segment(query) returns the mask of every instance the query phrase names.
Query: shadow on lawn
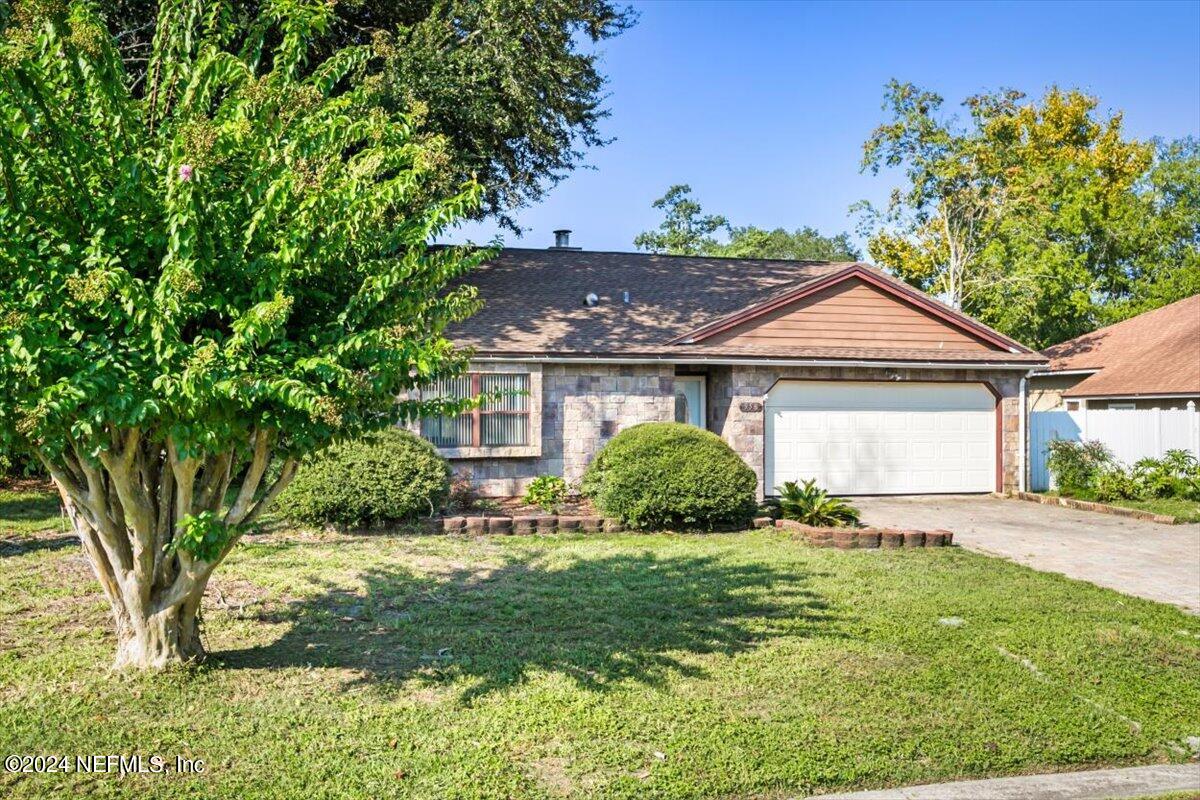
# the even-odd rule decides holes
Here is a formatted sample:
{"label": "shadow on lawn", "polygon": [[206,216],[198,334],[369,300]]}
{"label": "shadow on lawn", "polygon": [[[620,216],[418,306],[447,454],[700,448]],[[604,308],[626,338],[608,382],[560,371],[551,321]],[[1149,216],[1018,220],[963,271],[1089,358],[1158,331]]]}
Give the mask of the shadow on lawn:
{"label": "shadow on lawn", "polygon": [[777,637],[837,636],[827,604],[806,587],[808,575],[755,564],[731,564],[712,557],[659,557],[646,553],[577,560],[562,567],[542,565],[535,557],[510,560],[496,568],[474,570],[460,569],[437,577],[415,577],[409,573],[375,570],[364,573],[366,596],[334,588],[318,597],[297,602],[262,620],[293,623],[290,631],[270,645],[215,654],[229,668],[252,668],[312,665],[362,670],[365,681],[387,684],[415,677],[432,684],[470,683],[461,699],[465,701],[523,682],[530,671],[559,672],[589,689],[601,691],[626,680],[661,686],[670,675],[701,676],[706,673],[686,657],[691,654],[735,654]]}
{"label": "shadow on lawn", "polygon": [[55,551],[66,548],[79,546],[79,540],[75,534],[71,533],[64,534],[41,532],[35,534],[23,535],[12,538],[0,538],[0,557],[19,556],[34,552],[45,550]]}

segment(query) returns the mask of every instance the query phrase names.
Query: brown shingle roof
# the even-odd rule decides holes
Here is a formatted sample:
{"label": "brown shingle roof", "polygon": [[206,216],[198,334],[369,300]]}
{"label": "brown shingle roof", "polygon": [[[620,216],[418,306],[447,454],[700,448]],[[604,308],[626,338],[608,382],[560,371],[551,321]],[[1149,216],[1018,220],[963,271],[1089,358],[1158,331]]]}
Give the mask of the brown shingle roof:
{"label": "brown shingle roof", "polygon": [[[1042,362],[1042,355],[1029,352],[958,352],[935,349],[923,350],[798,348],[794,347],[750,348],[727,345],[671,344],[680,336],[851,267],[853,263],[665,256],[640,253],[519,249],[506,249],[463,280],[478,287],[485,308],[450,331],[454,341],[484,355],[697,357],[871,359],[1003,363]],[[583,300],[590,292],[600,297],[597,305],[588,307]],[[622,301],[627,290],[631,303]]]}
{"label": "brown shingle roof", "polygon": [[1051,360],[1045,371],[1096,369],[1099,370],[1063,394],[1074,397],[1124,397],[1142,395],[1200,394],[1200,294],[1056,345],[1043,351]]}

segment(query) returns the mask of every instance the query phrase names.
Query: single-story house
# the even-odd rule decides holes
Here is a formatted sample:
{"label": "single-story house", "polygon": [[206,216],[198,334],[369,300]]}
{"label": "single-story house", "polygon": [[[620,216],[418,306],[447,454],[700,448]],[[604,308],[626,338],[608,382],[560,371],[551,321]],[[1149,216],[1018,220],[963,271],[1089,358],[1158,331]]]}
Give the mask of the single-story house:
{"label": "single-story house", "polygon": [[723,437],[758,474],[760,494],[772,495],[783,481],[814,477],[822,487],[841,494],[987,492],[1016,489],[1019,471],[1019,384],[1028,369],[1046,362],[1041,355],[867,264],[685,257],[573,249],[564,230],[552,249],[506,249],[468,277],[485,303],[482,310],[449,333],[457,344],[475,350],[469,374],[428,389],[459,395],[504,389],[503,399],[458,417],[424,420],[418,428],[484,495],[519,495],[534,476],[551,473],[576,483],[597,451],[621,429],[641,422],[676,420],[703,427]]}
{"label": "single-story house", "polygon": [[1182,409],[1200,406],[1200,294],[1188,298],[1053,346],[1043,351],[1050,361],[1030,375],[1028,383],[1030,411],[1097,409]]}

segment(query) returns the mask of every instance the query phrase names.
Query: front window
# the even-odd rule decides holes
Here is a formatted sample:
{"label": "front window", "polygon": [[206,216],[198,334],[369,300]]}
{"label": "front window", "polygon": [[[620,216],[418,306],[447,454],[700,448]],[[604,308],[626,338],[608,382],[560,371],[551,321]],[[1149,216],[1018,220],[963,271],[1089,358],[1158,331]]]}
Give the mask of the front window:
{"label": "front window", "polygon": [[520,446],[529,444],[529,375],[521,373],[470,373],[465,375],[440,381],[424,389],[426,397],[437,398],[464,399],[481,395],[489,395],[488,399],[480,406],[453,417],[439,417],[423,419],[421,423],[421,435],[436,446],[444,448]]}

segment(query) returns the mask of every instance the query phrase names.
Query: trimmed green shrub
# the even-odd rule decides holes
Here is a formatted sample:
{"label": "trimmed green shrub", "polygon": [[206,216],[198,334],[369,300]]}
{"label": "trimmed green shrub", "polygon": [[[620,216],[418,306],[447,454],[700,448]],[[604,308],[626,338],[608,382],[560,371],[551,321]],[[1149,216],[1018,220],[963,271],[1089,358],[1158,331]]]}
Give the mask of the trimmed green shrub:
{"label": "trimmed green shrub", "polygon": [[817,487],[815,479],[809,479],[798,485],[795,481],[786,481],[780,488],[780,504],[784,518],[797,521],[810,526],[826,527],[853,526],[859,522],[859,511],[845,499],[828,496],[826,491]]}
{"label": "trimmed green shrub", "polygon": [[567,492],[567,484],[563,478],[551,475],[541,475],[532,480],[523,498],[524,503],[537,506],[547,513],[551,513],[558,510],[566,498]]}
{"label": "trimmed green shrub", "polygon": [[328,523],[355,526],[376,522],[396,522],[431,515],[446,502],[449,492],[450,468],[432,445],[406,431],[396,428],[373,434],[358,440],[335,444],[321,451],[303,465],[280,499],[280,510],[291,518],[312,524]]}
{"label": "trimmed green shrub", "polygon": [[1123,500],[1138,499],[1141,495],[1138,485],[1127,472],[1119,467],[1108,467],[1100,470],[1094,475],[1091,495],[1100,502],[1109,502],[1117,500]]}
{"label": "trimmed green shrub", "polygon": [[720,526],[743,526],[748,524],[756,511],[756,475],[719,436],[693,426],[674,422],[656,422],[636,425],[619,433],[598,453],[585,474],[580,490],[607,516],[618,518],[634,529],[710,529]]}
{"label": "trimmed green shrub", "polygon": [[1093,487],[1096,477],[1102,470],[1114,466],[1112,454],[1103,444],[1097,441],[1076,442],[1069,440],[1056,439],[1049,442],[1047,446],[1049,454],[1047,461],[1048,468],[1054,478],[1056,488],[1064,495],[1071,495],[1089,491]]}

